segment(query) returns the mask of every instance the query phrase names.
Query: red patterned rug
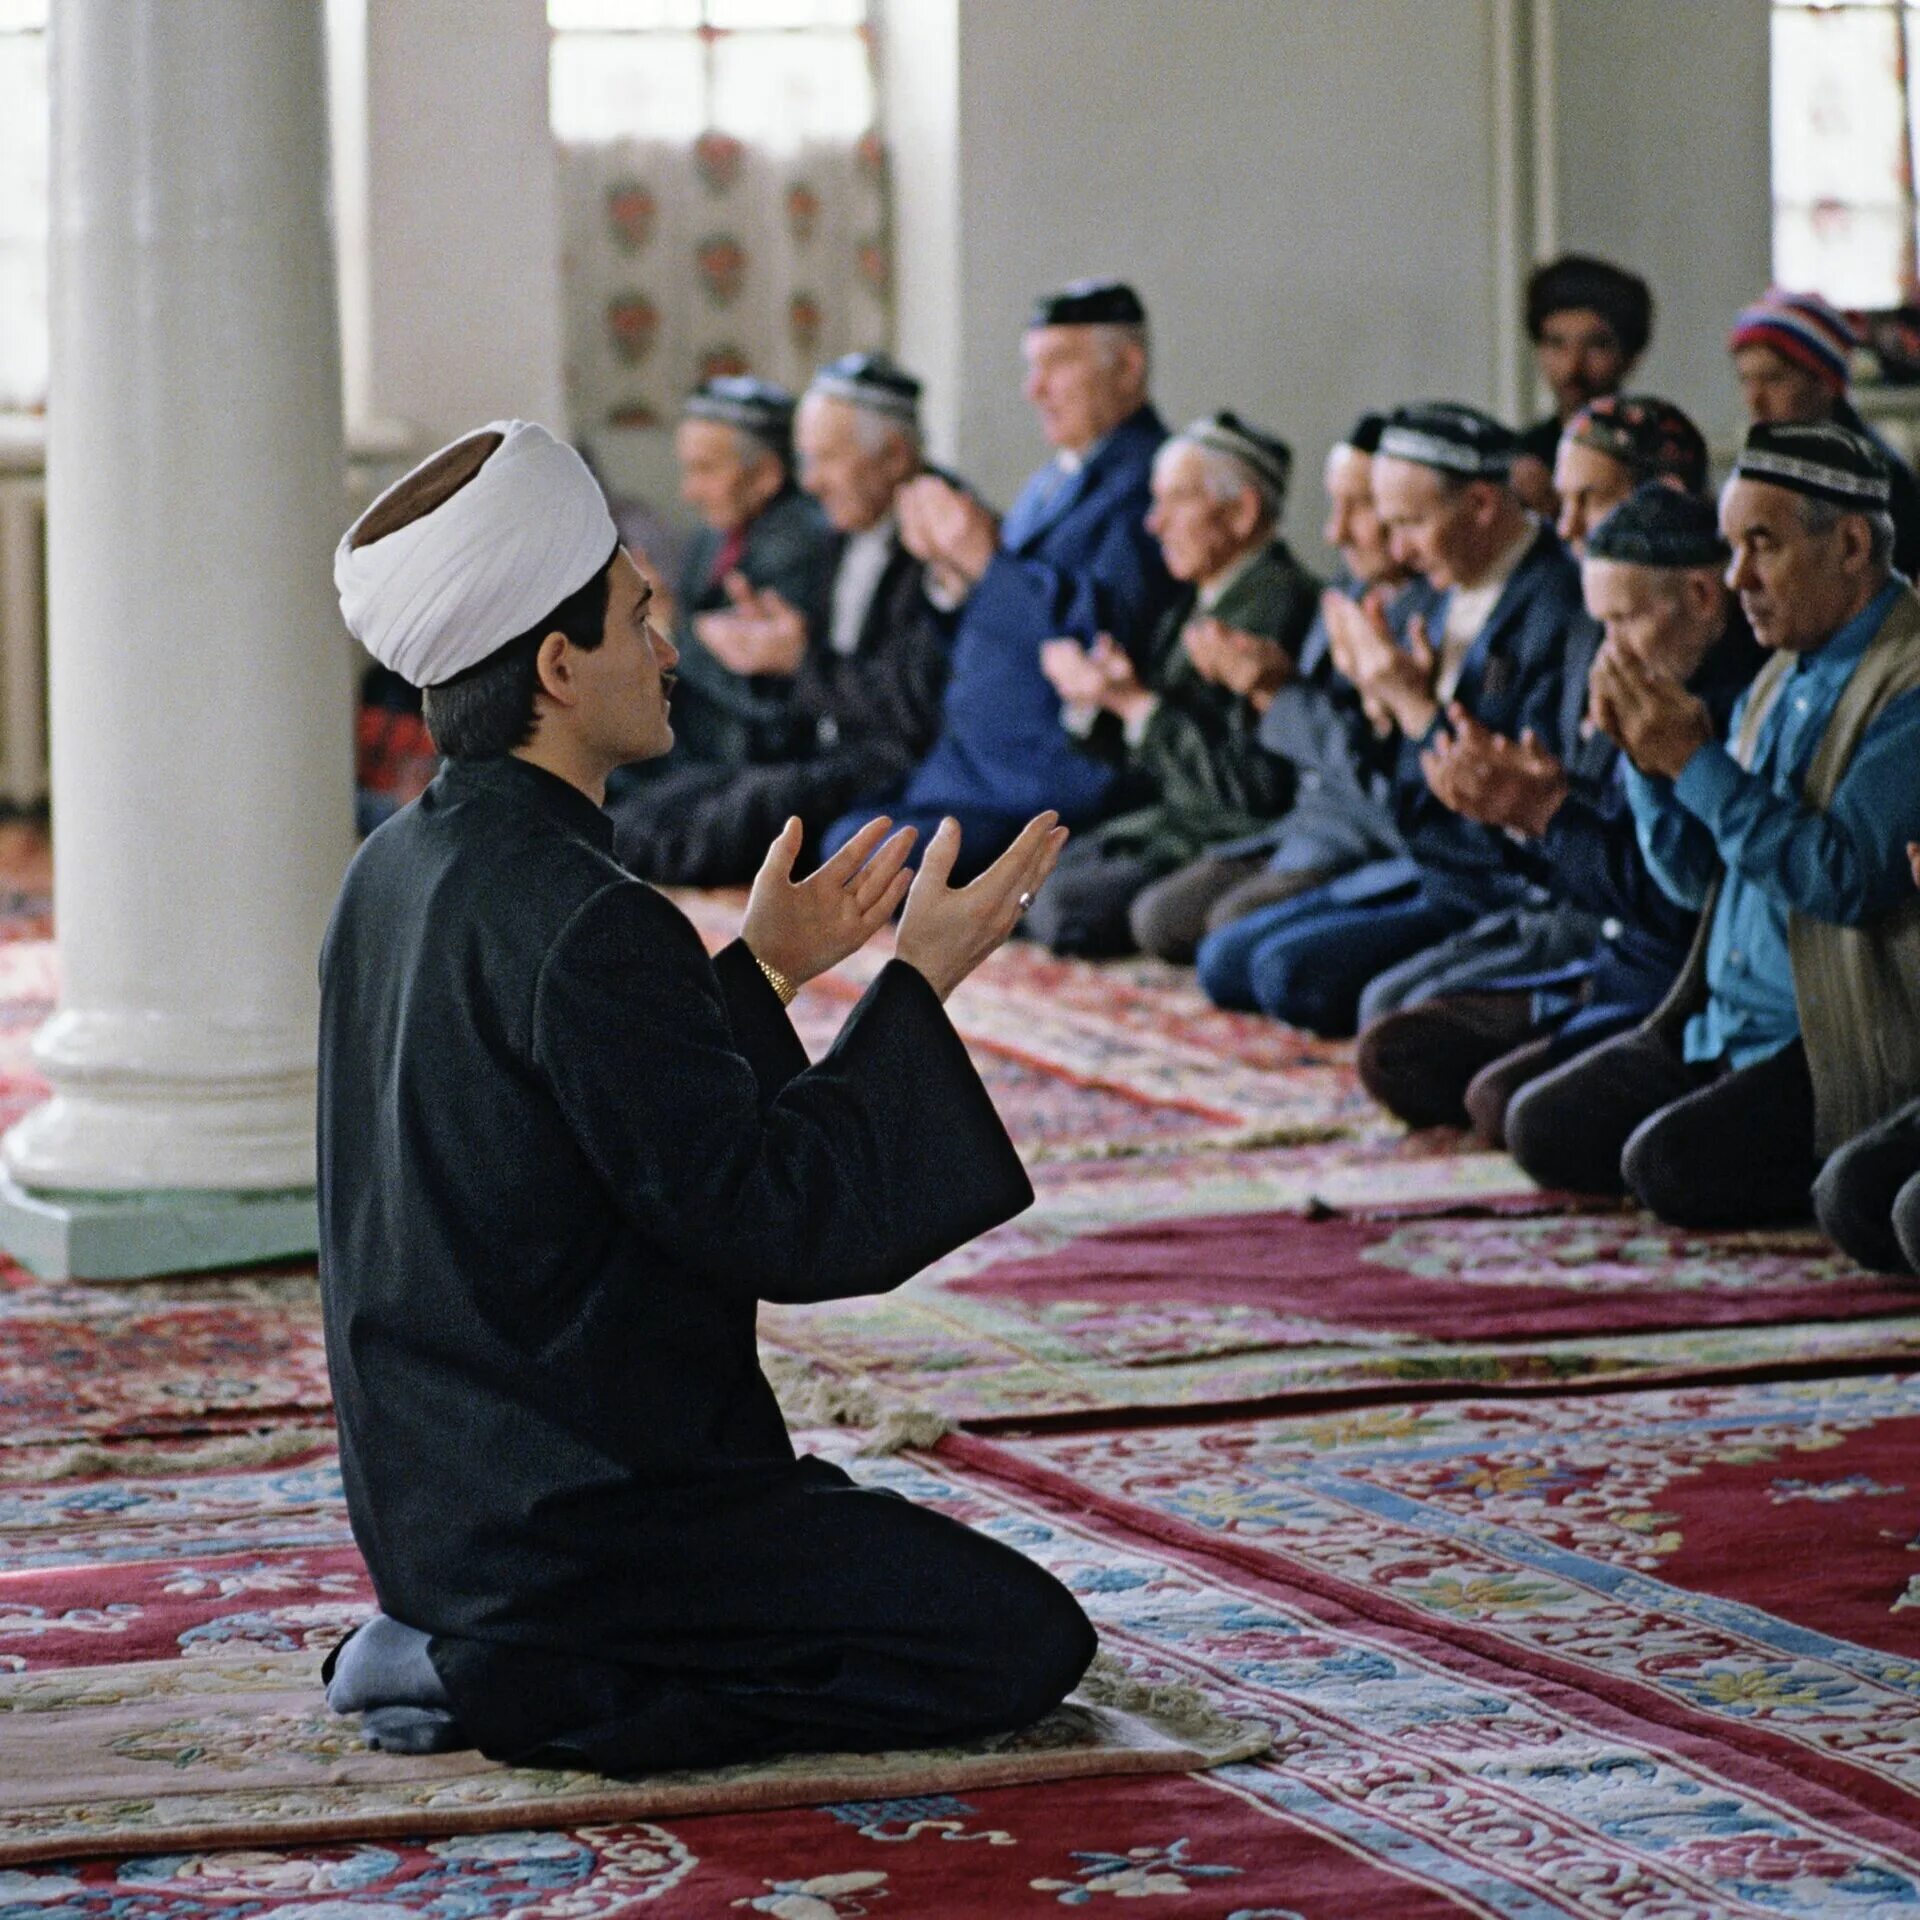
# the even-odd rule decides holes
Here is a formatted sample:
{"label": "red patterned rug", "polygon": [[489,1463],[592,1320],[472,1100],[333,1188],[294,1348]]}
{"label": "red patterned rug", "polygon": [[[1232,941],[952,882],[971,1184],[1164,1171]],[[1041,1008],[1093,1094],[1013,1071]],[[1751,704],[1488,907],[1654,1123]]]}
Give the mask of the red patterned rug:
{"label": "red patterned rug", "polygon": [[[753,1816],[694,1816],[462,1839],[275,1844],[269,1812],[247,1848],[17,1867],[0,1876],[0,1913],[58,1920],[209,1920],[213,1913],[355,1920],[354,1916],[763,1912],[811,1920],[898,1911],[953,1918],[1150,1898],[1205,1916],[1431,1914],[1782,1916],[1889,1915],[1920,1899],[1920,1717],[1912,1712],[1913,1612],[1892,1613],[1889,1636],[1835,1630],[1846,1594],[1886,1601],[1908,1539],[1880,1540],[1900,1501],[1886,1474],[1920,1417],[1912,1381],[1836,1390],[1641,1397],[1530,1408],[1404,1408],[1394,1417],[992,1444],[974,1439],[859,1467],[862,1475],[1021,1547],[1074,1587],[1130,1668],[1278,1729],[1272,1755],[1204,1776],[915,1794]],[[11,1569],[29,1508],[63,1507],[68,1572],[92,1580],[85,1621],[62,1619],[51,1566],[0,1574],[0,1651],[79,1635],[97,1675],[141,1655],[218,1665],[287,1636],[302,1653],[356,1600],[339,1543],[241,1544],[220,1531],[243,1513],[298,1533],[339,1514],[323,1453],[253,1464],[54,1479],[0,1510],[0,1544]],[[1798,1614],[1765,1607],[1763,1547],[1729,1556],[1756,1538],[1786,1553],[1799,1582]],[[1882,1509],[1815,1553],[1809,1513],[1851,1501]],[[174,1749],[152,1748],[168,1781],[181,1777]]]}
{"label": "red patterned rug", "polygon": [[1812,1230],[1699,1235],[1666,1228],[1637,1213],[1593,1213],[1535,1218],[1429,1218],[1386,1223],[1344,1218],[1305,1220],[1293,1213],[1157,1221],[1096,1233],[1038,1258],[1008,1261],[946,1283],[951,1292],[989,1298],[1044,1314],[1067,1302],[1099,1303],[1115,1314],[1142,1303],[1164,1312],[1171,1305],[1261,1313],[1326,1342],[1385,1333],[1472,1340],[1531,1340],[1578,1334],[1843,1320],[1911,1314],[1920,1308],[1920,1290],[1912,1282],[1865,1272]]}

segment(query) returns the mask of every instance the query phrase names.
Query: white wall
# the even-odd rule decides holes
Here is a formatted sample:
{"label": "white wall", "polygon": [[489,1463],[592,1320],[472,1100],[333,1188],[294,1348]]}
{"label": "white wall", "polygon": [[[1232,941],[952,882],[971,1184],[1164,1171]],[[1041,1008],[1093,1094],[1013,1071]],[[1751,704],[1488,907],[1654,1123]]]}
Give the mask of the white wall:
{"label": "white wall", "polygon": [[[958,399],[953,457],[989,492],[1005,498],[1043,451],[1018,393],[1018,339],[1032,293],[1080,273],[1121,273],[1140,287],[1155,325],[1158,400],[1174,422],[1225,405],[1284,432],[1311,461],[1364,405],[1419,392],[1485,402],[1492,383],[1492,175],[1485,142],[1491,89],[1485,9],[1456,0],[1343,0],[1335,7],[1264,0],[963,0],[958,19]],[[925,0],[898,0],[887,16],[890,73],[911,65]],[[902,357],[937,369],[947,347],[902,299]],[[905,175],[927,123],[897,113],[891,130]],[[902,217],[902,285],[924,270],[922,235]]]}
{"label": "white wall", "polygon": [[556,169],[547,113],[547,33],[543,0],[366,0],[368,313],[362,394],[373,414],[410,422],[434,445],[492,417],[520,416],[564,427]]}
{"label": "white wall", "polygon": [[[1546,239],[1612,254],[1649,274],[1661,305],[1660,331],[1643,378],[1690,407],[1720,439],[1735,425],[1721,347],[1727,314],[1767,278],[1766,7],[1744,0],[1245,0],[890,0],[883,20],[889,126],[900,186],[898,351],[929,379],[936,449],[1003,501],[1045,451],[1018,393],[1018,338],[1032,292],[1080,273],[1122,273],[1140,286],[1155,323],[1158,399],[1172,423],[1229,404],[1290,438],[1303,481],[1290,527],[1310,551],[1321,505],[1313,479],[1325,448],[1362,408],[1425,395],[1494,406],[1511,391],[1517,296],[1502,290],[1502,260],[1534,258],[1536,222]],[[1553,144],[1533,169],[1529,105]]]}
{"label": "white wall", "polygon": [[[1695,409],[1717,443],[1732,444],[1739,406],[1721,347],[1727,318],[1767,280],[1767,10],[1760,0],[1078,0],[883,0],[884,91],[896,186],[898,352],[925,377],[933,449],[1004,501],[1045,451],[1019,394],[1018,341],[1031,294],[1081,272],[1122,272],[1142,288],[1156,324],[1158,397],[1173,422],[1230,404],[1292,439],[1303,478],[1292,528],[1310,550],[1321,506],[1312,479],[1324,448],[1361,408],[1425,394],[1494,405],[1510,391],[1514,325],[1501,263],[1575,245],[1633,263],[1654,282],[1660,318],[1641,382]],[[494,413],[563,416],[554,165],[547,116],[543,0],[332,0],[365,14],[368,280],[361,404],[441,438]],[[1506,112],[1532,95],[1548,142],[1537,179],[1527,167],[1529,129]]]}
{"label": "white wall", "polygon": [[1770,276],[1769,9],[1753,0],[1606,0],[1560,0],[1555,25],[1559,245],[1621,259],[1646,275],[1656,292],[1656,335],[1635,382],[1688,408],[1717,449],[1734,448],[1745,420],[1723,342],[1735,312],[1764,289]]}

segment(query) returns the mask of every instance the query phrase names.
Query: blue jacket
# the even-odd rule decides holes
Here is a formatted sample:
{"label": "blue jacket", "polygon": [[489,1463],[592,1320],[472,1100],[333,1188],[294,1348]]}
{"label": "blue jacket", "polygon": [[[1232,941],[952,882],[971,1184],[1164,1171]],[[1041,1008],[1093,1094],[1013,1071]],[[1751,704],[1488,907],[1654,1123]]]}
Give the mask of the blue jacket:
{"label": "blue jacket", "polygon": [[[1577,734],[1587,675],[1602,634],[1584,608],[1578,564],[1550,527],[1542,526],[1501,593],[1463,664],[1453,697],[1489,729],[1517,739],[1528,728],[1576,774],[1594,766],[1596,749]],[[1454,815],[1429,789],[1420,766],[1420,754],[1445,724],[1443,715],[1420,741],[1401,740],[1393,775],[1395,815],[1430,896],[1486,913],[1518,902],[1529,894],[1531,883],[1503,833]],[[1445,608],[1430,624],[1437,643]]]}
{"label": "blue jacket", "polygon": [[[1626,760],[1619,756],[1599,793],[1570,792],[1532,853],[1540,877],[1558,900],[1603,920],[1603,939],[1582,968],[1568,970],[1567,983],[1587,979],[1593,1000],[1640,1013],[1650,1010],[1671,987],[1693,939],[1697,913],[1675,902],[1656,881],[1641,852],[1626,785]],[[1729,600],[1727,627],[1688,684],[1706,705],[1718,734],[1724,735],[1733,708],[1764,658],[1737,603]]]}
{"label": "blue jacket", "polygon": [[1062,727],[1060,701],[1039,667],[1040,643],[1063,634],[1089,643],[1103,630],[1138,658],[1174,591],[1155,542],[1145,531],[1152,460],[1167,431],[1150,405],[1123,422],[1070,477],[1051,464],[1030,480],[1002,524],[1000,548],[958,613],[938,739],[907,783],[903,809],[998,813],[1021,818],[1054,807],[1069,824],[1097,817],[1117,777],[1117,768],[1082,752]]}
{"label": "blue jacket", "polygon": [[[1907,586],[1897,577],[1820,648],[1798,655],[1760,727],[1750,768],[1719,742],[1700,747],[1674,782],[1629,771],[1627,783],[1644,853],[1657,880],[1677,902],[1698,909],[1724,870],[1706,950],[1707,1005],[1687,1025],[1684,1046],[1688,1060],[1726,1058],[1736,1069],[1764,1059],[1797,1036],[1801,1024],[1787,936],[1790,914],[1847,926],[1860,926],[1911,895],[1905,843],[1920,836],[1920,788],[1912,774],[1920,733],[1920,689],[1892,698],[1866,729],[1826,810],[1807,805],[1801,797],[1805,776],[1852,674]],[[1729,725],[1737,738],[1746,711],[1744,696]]]}

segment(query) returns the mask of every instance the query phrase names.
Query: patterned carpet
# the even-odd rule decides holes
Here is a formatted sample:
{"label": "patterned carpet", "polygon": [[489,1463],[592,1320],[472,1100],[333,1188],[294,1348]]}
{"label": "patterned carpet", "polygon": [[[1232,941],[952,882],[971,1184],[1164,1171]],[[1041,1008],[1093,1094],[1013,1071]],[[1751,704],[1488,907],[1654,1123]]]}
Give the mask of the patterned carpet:
{"label": "patterned carpet", "polygon": [[[790,1920],[904,1920],[1113,1908],[1229,1920],[1354,1920],[1354,1916],[1867,1916],[1920,1915],[1920,1295],[1859,1273],[1803,1233],[1691,1237],[1532,1190],[1504,1158],[1392,1129],[1363,1100],[1344,1050],[1206,1008],[1183,978],[1147,964],[1088,969],[1013,949],[956,996],[952,1011],[1036,1175],[1037,1206],[888,1299],[765,1314],[770,1366],[795,1409],[848,1423],[808,1437],[868,1478],[986,1529],[1050,1566],[1080,1595],[1129,1673],[1275,1730],[1269,1753],[1213,1772],[975,1787],[944,1778],[910,1794],[744,1812],[573,1820],[478,1835],[368,1833],[294,1845],[264,1817],[240,1845],[137,1852],[146,1797],[102,1776],[96,1803],[119,1852],[0,1867],[0,1920],[360,1920],[768,1913]],[[369,1603],[340,1500],[310,1271],[104,1289],[48,1286],[0,1272],[0,1805],[25,1701],[105,1700],[147,1717],[114,1767],[153,1765],[160,1792],[212,1764],[184,1712],[167,1738],[152,1675],[302,1671]],[[24,1043],[58,991],[44,920],[23,909],[0,944],[0,1108],[9,1118],[41,1094]],[[795,1021],[817,1051],[881,959],[876,953],[802,995]],[[737,900],[689,901],[710,941],[727,937]],[[908,1433],[916,1450],[860,1452]]]}

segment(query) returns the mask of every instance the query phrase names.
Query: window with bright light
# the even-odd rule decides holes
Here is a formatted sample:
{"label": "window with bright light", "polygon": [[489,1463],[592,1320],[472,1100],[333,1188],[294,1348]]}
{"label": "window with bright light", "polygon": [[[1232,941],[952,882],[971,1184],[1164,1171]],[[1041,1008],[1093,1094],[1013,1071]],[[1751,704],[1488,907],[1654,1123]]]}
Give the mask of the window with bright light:
{"label": "window with bright light", "polygon": [[39,411],[45,406],[48,371],[48,236],[50,123],[46,48],[48,0],[0,0],[0,291],[0,411]]}
{"label": "window with bright light", "polygon": [[1916,280],[1915,112],[1914,61],[1920,54],[1920,4],[1913,0],[1773,0],[1771,50],[1774,280],[1784,286],[1818,291],[1842,309],[1885,309],[1920,296]]}
{"label": "window with bright light", "polygon": [[628,138],[690,141],[714,130],[778,152],[810,139],[855,139],[872,124],[875,111],[866,0],[548,0],[552,32],[551,99],[552,129],[562,142],[586,144]]}

